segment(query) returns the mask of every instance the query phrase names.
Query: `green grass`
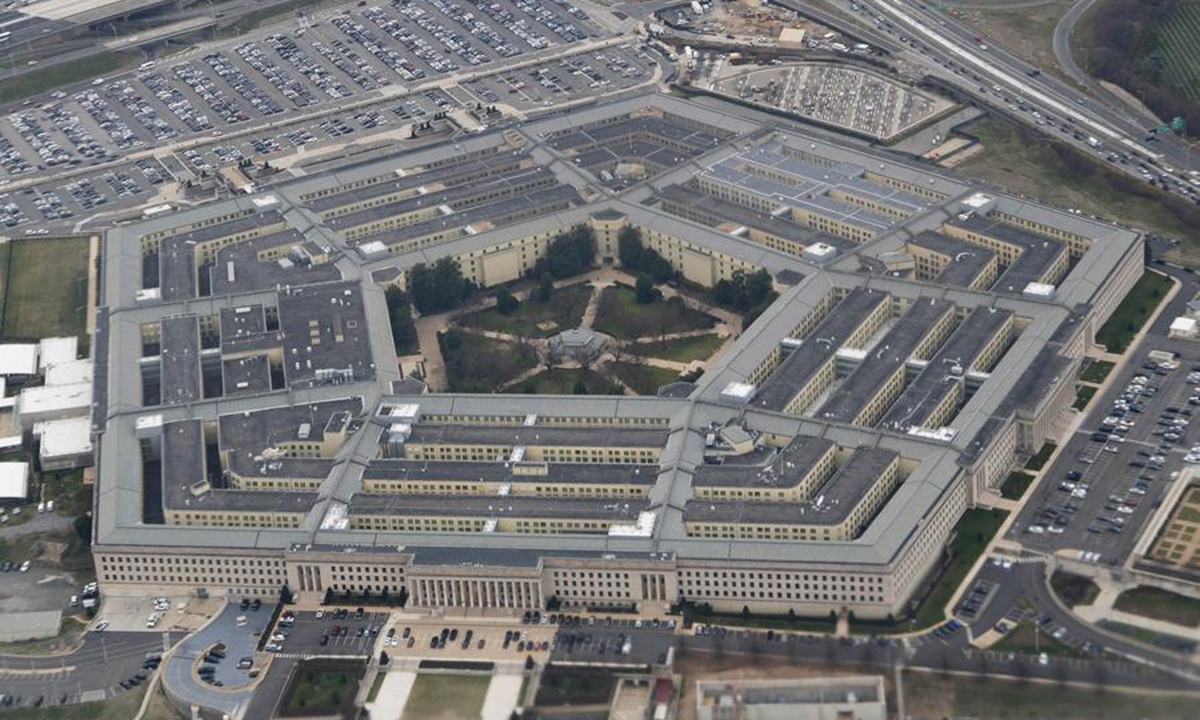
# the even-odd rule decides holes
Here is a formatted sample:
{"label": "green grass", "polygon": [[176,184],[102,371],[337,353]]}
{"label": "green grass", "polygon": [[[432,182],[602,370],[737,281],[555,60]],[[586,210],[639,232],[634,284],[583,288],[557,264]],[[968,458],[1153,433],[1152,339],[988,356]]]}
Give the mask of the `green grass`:
{"label": "green grass", "polygon": [[2,334],[4,339],[30,339],[57,336],[82,336],[86,330],[89,240],[86,236],[59,239],[25,239],[12,241],[6,273]]}
{"label": "green grass", "polygon": [[1082,386],[1077,389],[1077,395],[1075,400],[1071,406],[1076,410],[1081,411],[1085,409],[1095,395],[1097,390],[1093,387],[1087,386]]}
{"label": "green grass", "polygon": [[353,698],[356,691],[359,678],[357,674],[346,671],[339,671],[329,668],[301,668],[294,689],[284,708],[283,714],[288,715],[310,714],[314,715],[333,714],[339,711],[349,698]]}
{"label": "green grass", "polygon": [[1196,699],[1189,696],[1126,694],[1107,688],[1098,690],[1051,684],[1013,681],[993,676],[975,677],[911,671],[902,672],[906,713],[915,718],[976,718],[980,720],[1127,720],[1178,720],[1195,716]]}
{"label": "green grass", "polygon": [[1035,624],[1031,621],[1023,621],[1013,628],[999,641],[988,649],[998,652],[1011,652],[1027,655],[1034,655],[1040,652],[1066,657],[1082,658],[1086,655],[1067,645],[1056,640],[1045,632],[1041,632],[1035,629]]}
{"label": "green grass", "polygon": [[387,676],[387,671],[380,671],[377,674],[367,698],[367,702],[374,702],[376,699]]}
{"label": "green grass", "polygon": [[705,360],[711,357],[724,343],[724,339],[715,334],[705,334],[689,337],[679,338],[663,341],[654,341],[630,344],[625,349],[634,354],[679,362],[688,363],[697,360]]}
{"label": "green grass", "polygon": [[1171,285],[1171,281],[1165,276],[1147,270],[1118,306],[1106,323],[1097,332],[1096,341],[1114,353],[1123,353],[1128,347],[1134,335],[1140,330],[1159,303],[1162,301]]}
{"label": "green grass", "polygon": [[1163,65],[1171,84],[1193,101],[1200,101],[1200,54],[1196,53],[1195,39],[1200,36],[1200,3],[1179,2],[1155,34],[1156,44],[1163,54]]}
{"label": "green grass", "polygon": [[1087,368],[1081,374],[1079,379],[1084,382],[1098,384],[1102,384],[1114,367],[1114,363],[1109,361],[1101,360],[1095,360],[1089,364]]}
{"label": "green grass", "polygon": [[601,295],[594,328],[619,340],[656,337],[664,334],[712,328],[717,320],[709,315],[687,307],[679,297],[645,304],[637,304],[635,291],[627,286],[618,285],[604,289]]}
{"label": "green grass", "polygon": [[986,117],[967,126],[965,131],[982,139],[984,150],[961,163],[956,169],[966,175],[997,184],[1011,192],[1037,198],[1044,202],[1073,208],[1182,239],[1185,244],[1176,250],[1182,263],[1200,264],[1200,209],[1189,202],[1174,198],[1136,179],[1124,175],[1061,142],[993,117]]}
{"label": "green grass", "polygon": [[479,717],[491,678],[486,676],[449,675],[445,674],[420,674],[414,683],[404,708],[402,720],[473,720]]}
{"label": "green grass", "polygon": [[835,624],[828,618],[811,618],[799,617],[792,619],[785,616],[761,616],[751,615],[748,619],[739,614],[696,614],[693,622],[707,624],[743,628],[771,629],[822,634],[832,634],[835,630]]}
{"label": "green grass", "polygon": [[1054,572],[1051,578],[1051,586],[1053,590],[1063,603],[1072,608],[1078,605],[1091,605],[1099,594],[1099,588],[1094,581],[1087,577],[1059,570]]}
{"label": "green grass", "polygon": [[944,572],[913,614],[913,622],[906,630],[930,627],[945,620],[944,608],[1007,516],[1007,511],[994,509],[974,508],[966,511],[955,527],[956,536],[950,548],[952,556]]}
{"label": "green grass", "polygon": [[0,103],[9,103],[51,91],[61,86],[80,82],[132,67],[142,60],[140,55],[130,53],[102,52],[82,59],[63,63],[31,71],[14,78],[0,82]]}
{"label": "green grass", "polygon": [[615,675],[603,672],[591,672],[566,668],[560,669],[552,666],[543,674],[536,696],[536,705],[543,706],[601,704],[607,703],[611,697],[616,683]]}
{"label": "green grass", "polygon": [[1012,471],[1001,486],[1001,496],[1006,499],[1015,500],[1019,500],[1025,493],[1035,477],[1034,475],[1019,471]]}
{"label": "green grass", "polygon": [[575,394],[576,384],[582,381],[586,387],[588,395],[616,395],[623,394],[623,390],[606,378],[595,371],[586,371],[580,368],[553,368],[534,375],[523,382],[509,387],[505,392],[512,393],[546,395],[568,395]]}
{"label": "green grass", "polygon": [[671,369],[633,363],[621,362],[611,362],[606,365],[606,369],[614,374],[639,395],[655,395],[660,387],[676,381],[679,376],[678,372]]}
{"label": "green grass", "polygon": [[1051,455],[1057,447],[1055,443],[1046,442],[1039,450],[1036,454],[1029,459],[1025,466],[1026,470],[1040,471],[1048,460]]}
{"label": "green grass", "polygon": [[500,385],[537,366],[537,356],[532,348],[505,341],[482,337],[457,330],[451,330],[438,336],[446,366],[449,388],[453,392],[475,392],[484,393],[495,392]]}
{"label": "green grass", "polygon": [[1200,600],[1191,598],[1154,587],[1143,586],[1124,591],[1117,599],[1114,605],[1115,609],[1149,618],[1173,623],[1189,627],[1200,626]]}
{"label": "green grass", "polygon": [[304,11],[310,13],[323,6],[337,4],[331,0],[292,0],[287,2],[270,6],[241,16],[234,25],[222,28],[217,34],[217,38],[226,39],[233,38],[264,26],[294,18],[296,11]]}
{"label": "green grass", "polygon": [[[457,322],[463,326],[513,335],[535,338],[550,337],[564,330],[578,327],[592,293],[592,288],[584,283],[556,289],[548,302],[543,303],[532,300],[523,300],[515,311],[507,315],[501,314],[495,307],[460,317]],[[537,325],[551,321],[554,326],[541,329]]]}

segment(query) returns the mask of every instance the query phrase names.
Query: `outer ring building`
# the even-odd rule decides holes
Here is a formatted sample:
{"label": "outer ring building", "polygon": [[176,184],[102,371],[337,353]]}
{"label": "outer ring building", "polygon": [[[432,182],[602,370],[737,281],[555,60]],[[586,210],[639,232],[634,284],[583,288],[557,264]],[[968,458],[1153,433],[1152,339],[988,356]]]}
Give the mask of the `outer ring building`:
{"label": "outer ring building", "polygon": [[[99,581],[108,593],[168,588],[211,595],[344,592],[405,593],[414,606],[646,608],[693,600],[721,610],[820,616],[848,610],[863,618],[904,615],[938,566],[957,520],[1022,457],[1037,451],[1070,407],[1080,359],[1100,326],[1143,272],[1142,240],[1137,233],[989,191],[868,148],[747,120],[737,108],[644,93],[324,174],[287,180],[253,195],[115,228],[107,235],[95,346],[97,374],[93,420],[99,451],[94,553]],[[618,262],[617,235],[630,225],[692,285],[707,289],[742,272],[769,271],[780,296],[697,381],[654,397],[608,397],[415,394],[396,366],[385,288],[406,286],[412,267],[451,257],[470,280],[487,289],[528,274],[555,234],[582,224],[595,233],[598,264]],[[637,158],[648,179],[613,186],[600,170]]]}

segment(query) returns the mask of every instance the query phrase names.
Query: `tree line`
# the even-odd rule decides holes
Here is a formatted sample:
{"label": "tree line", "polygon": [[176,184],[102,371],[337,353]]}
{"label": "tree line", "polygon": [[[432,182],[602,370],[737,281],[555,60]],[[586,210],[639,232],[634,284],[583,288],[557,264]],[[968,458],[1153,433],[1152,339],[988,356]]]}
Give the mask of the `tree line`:
{"label": "tree line", "polygon": [[[1184,117],[1191,135],[1200,127],[1200,103],[1192,99],[1186,89],[1174,85],[1166,68],[1167,59],[1161,29],[1185,3],[1184,0],[1103,0],[1087,14],[1076,30],[1080,37],[1078,47],[1085,48],[1086,55],[1078,59],[1083,61],[1085,71],[1096,77],[1123,87],[1137,97],[1166,123],[1176,116]],[[1175,62],[1186,62],[1185,58],[1175,58]]]}

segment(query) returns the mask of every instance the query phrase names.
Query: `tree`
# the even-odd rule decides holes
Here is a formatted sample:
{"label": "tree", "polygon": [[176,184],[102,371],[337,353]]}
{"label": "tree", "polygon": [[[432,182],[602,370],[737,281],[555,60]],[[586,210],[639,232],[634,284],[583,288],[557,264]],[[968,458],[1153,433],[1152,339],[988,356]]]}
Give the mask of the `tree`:
{"label": "tree", "polygon": [[386,651],[381,651],[380,656],[379,662],[380,666],[389,664],[390,658]]}
{"label": "tree", "polygon": [[535,291],[536,298],[538,302],[545,303],[549,302],[554,292],[554,277],[549,272],[545,272],[540,275],[538,286]]}
{"label": "tree", "polygon": [[639,229],[631,225],[626,225],[618,232],[618,256],[622,266],[628,269],[635,270],[641,268],[640,261],[643,248],[641,233]]}
{"label": "tree", "polygon": [[459,307],[474,293],[475,285],[462,276],[461,269],[457,262],[448,257],[443,257],[433,264],[432,268],[422,263],[411,268],[408,273],[408,292],[413,304],[420,313],[425,315],[448,311]]}
{"label": "tree", "polygon": [[742,611],[742,618],[748,620],[751,616],[751,612],[748,605],[744,605]]}
{"label": "tree", "polygon": [[326,589],[323,601],[323,604],[332,604],[334,600],[334,593],[332,587]]}
{"label": "tree", "polygon": [[519,300],[505,287],[503,287],[496,293],[497,307],[498,312],[502,315],[508,315],[517,309],[519,305]]}
{"label": "tree", "polygon": [[589,393],[588,388],[585,382],[582,379],[575,382],[572,393],[575,395],[588,395]]}
{"label": "tree", "polygon": [[556,279],[563,279],[577,275],[594,266],[597,249],[594,231],[587,225],[576,225],[569,230],[558,233],[550,243],[544,256],[538,260],[533,269],[533,273],[537,275],[547,272]]}
{"label": "tree", "polygon": [[73,527],[84,546],[90,546],[92,538],[92,518],[89,512],[75,518],[73,522]]}
{"label": "tree", "polygon": [[292,603],[294,599],[292,592],[286,583],[281,587],[279,599],[280,603],[287,605]]}
{"label": "tree", "polygon": [[635,290],[636,296],[636,302],[640,304],[649,304],[654,302],[661,297],[661,292],[655,287],[653,278],[646,274],[642,274],[637,277]]}
{"label": "tree", "polygon": [[385,299],[393,337],[394,346],[396,354],[402,354],[418,344],[418,337],[413,318],[411,301],[407,293],[394,285],[385,291]]}

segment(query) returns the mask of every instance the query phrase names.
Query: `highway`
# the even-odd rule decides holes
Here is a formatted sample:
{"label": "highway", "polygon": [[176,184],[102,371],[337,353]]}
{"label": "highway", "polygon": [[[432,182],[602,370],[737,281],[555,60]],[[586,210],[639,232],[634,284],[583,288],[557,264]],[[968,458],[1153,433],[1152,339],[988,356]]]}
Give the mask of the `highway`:
{"label": "highway", "polygon": [[[896,0],[848,0],[848,6],[913,48],[917,59],[926,61],[932,72],[994,107],[1024,121],[1044,133],[1076,145],[1103,159],[1113,152],[1130,155],[1130,163],[1113,163],[1113,167],[1140,179],[1145,177],[1138,163],[1148,164],[1153,179],[1167,178],[1168,190],[1194,202],[1200,181],[1184,174],[1199,167],[1185,143],[1171,135],[1149,144],[1145,140],[1148,121],[1131,117],[1122,103],[1115,106],[1087,99],[1074,89],[990,41],[953,18],[942,15],[922,3],[909,3]],[[1094,138],[1103,145],[1098,149],[1087,138]]]}

